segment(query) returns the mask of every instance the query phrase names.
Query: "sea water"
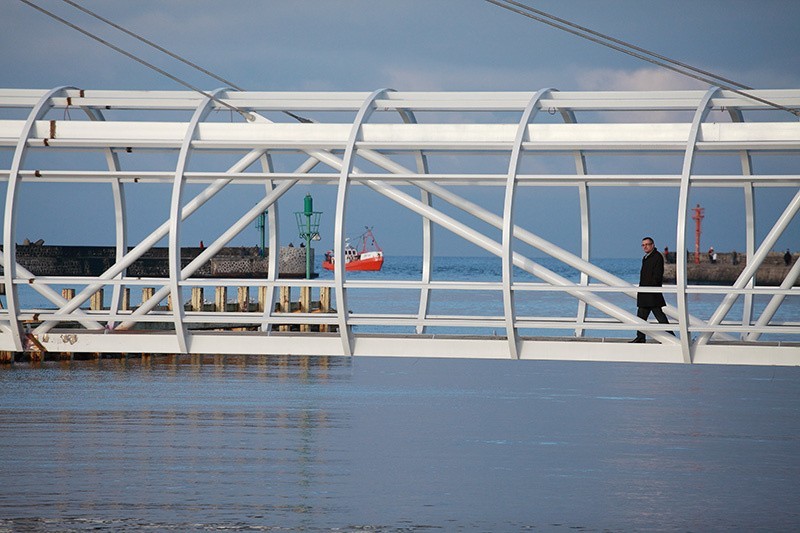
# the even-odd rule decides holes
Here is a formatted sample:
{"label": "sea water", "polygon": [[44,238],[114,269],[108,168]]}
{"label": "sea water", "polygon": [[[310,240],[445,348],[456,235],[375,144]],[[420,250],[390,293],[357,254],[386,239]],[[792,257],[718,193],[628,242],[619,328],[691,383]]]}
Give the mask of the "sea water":
{"label": "sea water", "polygon": [[[800,529],[800,368],[531,361],[249,356],[154,357],[18,364],[0,367],[0,531],[413,531],[792,531]],[[494,278],[494,262],[456,261],[438,274],[473,279]],[[638,264],[634,259],[618,275],[636,276]],[[419,262],[411,258],[405,270],[411,277]],[[387,273],[401,264],[387,259]]]}
{"label": "sea water", "polygon": [[800,525],[800,368],[520,361],[297,357],[185,356],[23,364],[0,368],[0,531],[413,531],[797,531]]}

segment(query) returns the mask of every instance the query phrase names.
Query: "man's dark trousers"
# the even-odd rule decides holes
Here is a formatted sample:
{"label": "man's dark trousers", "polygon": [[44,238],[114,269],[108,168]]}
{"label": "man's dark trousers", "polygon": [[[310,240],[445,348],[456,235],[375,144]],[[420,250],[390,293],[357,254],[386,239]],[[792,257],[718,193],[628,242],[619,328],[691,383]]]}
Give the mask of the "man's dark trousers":
{"label": "man's dark trousers", "polygon": [[[669,322],[667,317],[663,311],[661,306],[657,306],[653,307],[638,307],[637,311],[637,315],[641,320],[647,321],[651,311],[659,323],[665,324]],[[636,339],[644,341],[645,339],[645,335],[642,331],[637,331]],[[674,335],[671,331],[670,333]]]}

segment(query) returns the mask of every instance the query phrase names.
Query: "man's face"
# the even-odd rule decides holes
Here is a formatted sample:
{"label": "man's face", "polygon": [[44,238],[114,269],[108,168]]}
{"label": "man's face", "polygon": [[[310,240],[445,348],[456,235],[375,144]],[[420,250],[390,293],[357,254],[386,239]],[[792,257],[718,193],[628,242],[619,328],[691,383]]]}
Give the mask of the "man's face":
{"label": "man's face", "polygon": [[645,254],[646,254],[650,253],[653,249],[654,245],[653,241],[648,239],[646,239],[642,241],[642,248]]}

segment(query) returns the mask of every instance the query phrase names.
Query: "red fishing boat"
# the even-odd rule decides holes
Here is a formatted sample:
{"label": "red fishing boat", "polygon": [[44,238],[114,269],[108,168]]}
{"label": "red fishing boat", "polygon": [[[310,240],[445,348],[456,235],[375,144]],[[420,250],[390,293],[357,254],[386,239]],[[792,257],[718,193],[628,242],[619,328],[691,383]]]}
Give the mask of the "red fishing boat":
{"label": "red fishing boat", "polygon": [[[359,237],[361,241],[361,251],[358,250],[346,242],[344,251],[346,271],[377,271],[381,270],[384,258],[382,250],[377,243],[370,227],[365,229],[367,230]],[[325,257],[322,266],[326,270],[334,270],[334,252],[330,250],[325,253]]]}

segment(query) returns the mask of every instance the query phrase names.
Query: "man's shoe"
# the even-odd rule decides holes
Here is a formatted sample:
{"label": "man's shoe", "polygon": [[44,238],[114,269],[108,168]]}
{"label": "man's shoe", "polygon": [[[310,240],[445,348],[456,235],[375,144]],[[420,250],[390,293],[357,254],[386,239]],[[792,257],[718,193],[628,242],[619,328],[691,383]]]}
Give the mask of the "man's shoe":
{"label": "man's shoe", "polygon": [[632,340],[628,342],[631,343],[645,343],[646,341],[646,339],[645,338],[641,338],[637,337]]}

